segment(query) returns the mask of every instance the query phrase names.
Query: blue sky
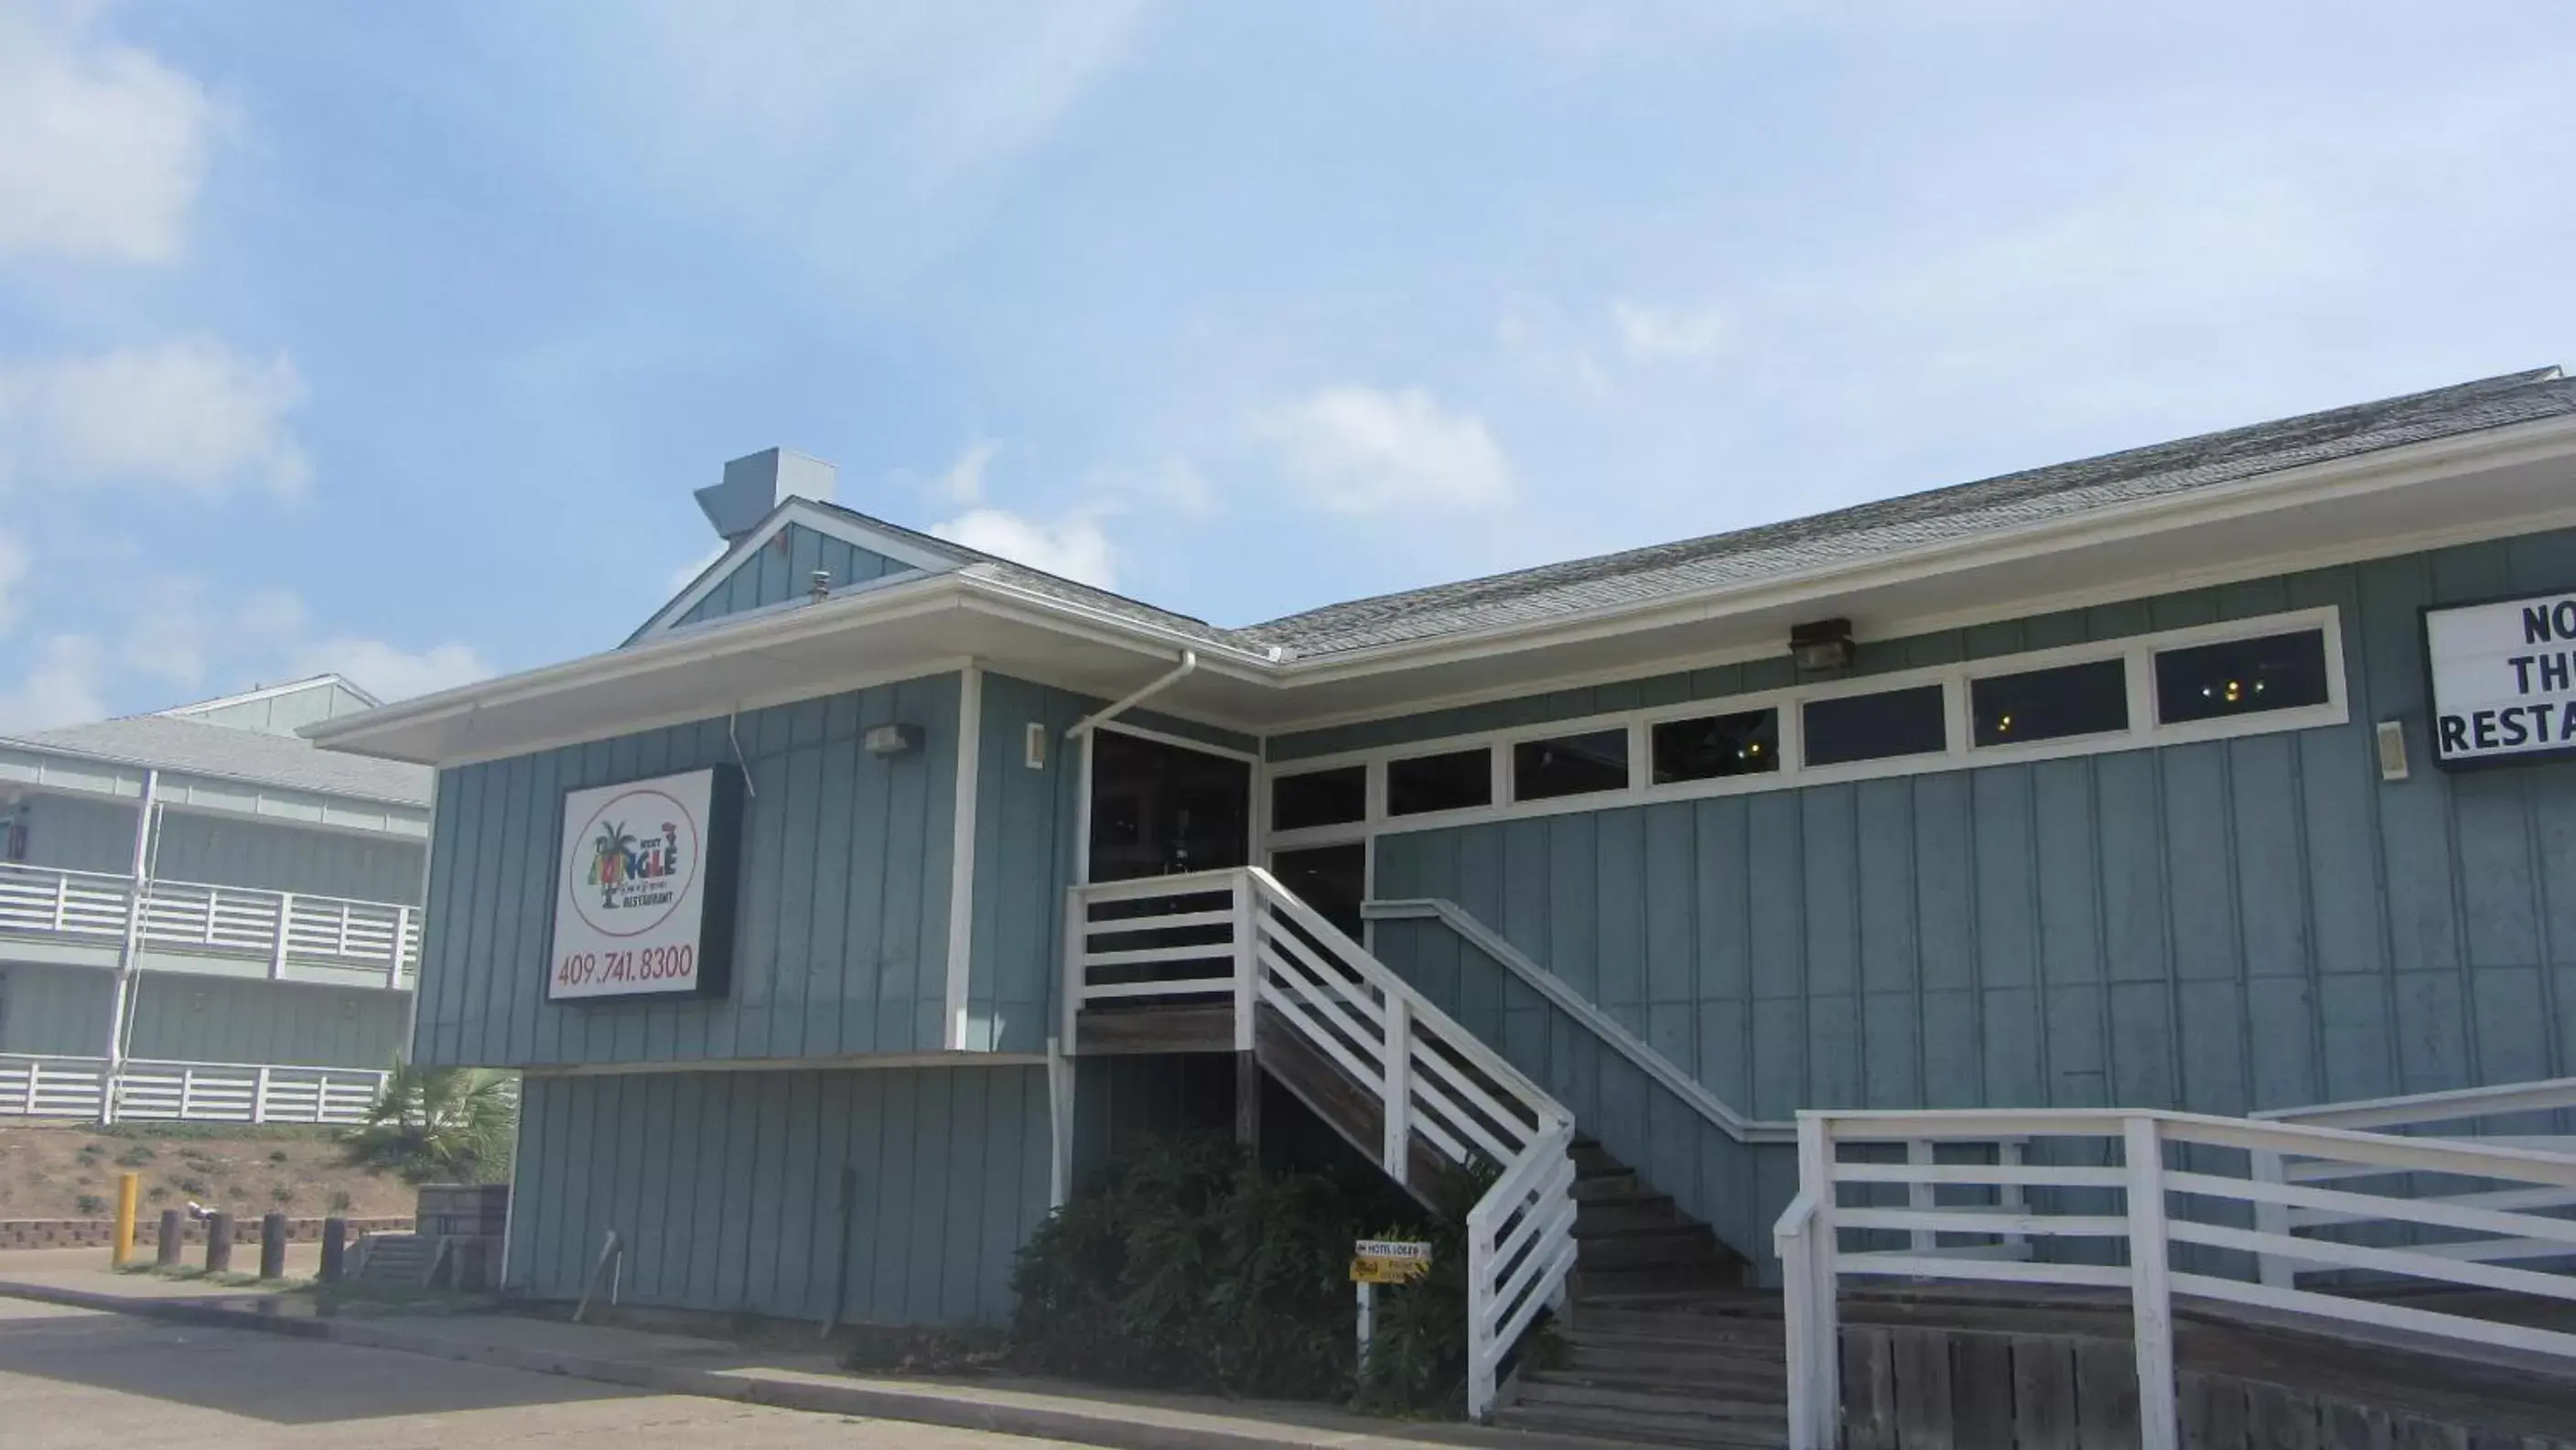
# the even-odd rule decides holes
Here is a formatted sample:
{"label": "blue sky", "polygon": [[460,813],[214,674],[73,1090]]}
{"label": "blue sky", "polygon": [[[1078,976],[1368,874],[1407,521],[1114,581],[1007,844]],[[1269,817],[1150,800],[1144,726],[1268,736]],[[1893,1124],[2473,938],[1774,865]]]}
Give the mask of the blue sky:
{"label": "blue sky", "polygon": [[2576,14],[2560,3],[2480,5],[2476,25],[2428,24],[2419,4],[2073,6],[1979,0],[1926,3],[809,4],[217,5],[0,0],[0,729],[141,709],[330,667],[397,696],[614,645],[712,545],[689,495],[731,457],[781,443],[837,463],[841,501],[1231,624],[1371,592],[1738,526],[2207,429],[2567,359],[2576,328],[2569,274]]}

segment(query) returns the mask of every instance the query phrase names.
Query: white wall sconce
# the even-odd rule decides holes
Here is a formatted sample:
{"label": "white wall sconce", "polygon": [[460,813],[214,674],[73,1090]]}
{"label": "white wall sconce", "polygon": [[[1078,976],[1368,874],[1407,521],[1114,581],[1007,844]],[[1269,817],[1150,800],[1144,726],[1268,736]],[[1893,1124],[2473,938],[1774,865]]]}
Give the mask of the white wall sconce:
{"label": "white wall sconce", "polygon": [[1029,722],[1025,728],[1024,763],[1029,770],[1042,770],[1046,767],[1049,735],[1048,727],[1042,722]]}
{"label": "white wall sconce", "polygon": [[2375,727],[2375,742],[2380,775],[2384,782],[2405,781],[2409,775],[2406,739],[2402,720],[2380,721]]}

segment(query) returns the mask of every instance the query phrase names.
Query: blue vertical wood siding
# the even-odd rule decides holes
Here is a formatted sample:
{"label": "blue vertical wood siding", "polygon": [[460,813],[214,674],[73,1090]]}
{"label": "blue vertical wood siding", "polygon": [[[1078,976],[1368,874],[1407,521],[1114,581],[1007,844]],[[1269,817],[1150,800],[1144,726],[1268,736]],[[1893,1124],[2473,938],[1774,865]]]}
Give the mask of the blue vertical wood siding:
{"label": "blue vertical wood siding", "polygon": [[[421,1063],[499,1066],[814,1057],[938,1049],[943,1043],[959,683],[952,673],[741,714],[732,730],[748,768],[732,988],[714,1000],[550,1005],[544,999],[562,793],[568,789],[735,762],[725,717],[441,772],[415,1051]],[[891,759],[867,754],[860,741],[867,728],[899,722],[923,727],[924,749]]]}
{"label": "blue vertical wood siding", "polygon": [[[401,1042],[408,1002],[404,993],[248,980],[149,970],[138,975],[131,1052],[138,1059],[382,1068],[393,1062]],[[93,1057],[105,1054],[114,987],[113,974],[100,968],[0,965],[0,1052]]]}
{"label": "blue vertical wood siding", "polygon": [[97,1057],[106,1053],[112,999],[112,976],[102,969],[0,964],[0,1052],[47,1055]]}
{"label": "blue vertical wood siding", "polygon": [[[1081,743],[1064,740],[1065,730],[1106,703],[1100,699],[988,672],[984,679],[979,756],[967,1048],[1016,1052],[1041,1052],[1054,1027],[1066,892],[1076,881],[1081,813]],[[1121,717],[1122,723],[1249,754],[1259,742],[1231,732],[1142,710]],[[1045,764],[1034,771],[1027,765],[1026,732],[1032,724],[1047,732]]]}
{"label": "blue vertical wood siding", "polygon": [[[2576,881],[2576,765],[2551,764],[2448,776],[2430,766],[2418,605],[2576,584],[2576,533],[2561,532],[2371,562],[1874,647],[1886,666],[2002,652],[2322,605],[2340,609],[2353,719],[2341,728],[1380,836],[1373,895],[1454,899],[1745,1113],[1779,1119],[1803,1107],[2153,1105],[2225,1113],[2576,1073]],[[1749,667],[1336,731],[1273,745],[1285,756],[1499,724],[1531,709],[1570,714],[1756,685]],[[1459,971],[1433,933],[1381,924],[1379,944],[1399,970],[1444,985]],[[1505,1013],[1501,1031],[1550,1083],[1591,1047]],[[2387,718],[2406,722],[2413,777],[2381,782],[2370,731]]]}
{"label": "blue vertical wood siding", "polygon": [[164,811],[157,835],[153,865],[156,879],[294,892],[384,902],[417,904],[423,891],[423,846],[419,843],[293,828],[264,822]]}
{"label": "blue vertical wood siding", "polygon": [[[407,1013],[407,994],[376,990],[242,980],[168,972],[139,973],[130,1048],[135,1058],[218,1063],[260,1063],[381,1069],[391,1065],[399,1052]],[[82,1051],[95,1054],[101,1048],[95,1043]]]}
{"label": "blue vertical wood siding", "polygon": [[[920,1069],[622,1074],[576,1077],[532,1075],[525,1080],[509,1270],[510,1284],[542,1298],[575,1299],[610,1229],[627,1242],[623,1291],[627,1302],[819,1320],[833,1315],[835,1286],[846,1279],[843,1321],[897,1325],[994,1324],[1008,1319],[1013,1256],[1047,1210],[1051,1142],[1044,1069],[1027,1065]],[[856,1192],[846,1234],[839,1204],[843,1167],[854,1167]]]}
{"label": "blue vertical wood siding", "polygon": [[828,571],[832,588],[871,581],[912,570],[913,566],[859,547],[799,524],[789,524],[739,565],[674,623],[697,623],[807,596],[815,571]]}
{"label": "blue vertical wood siding", "polygon": [[131,870],[137,809],[132,805],[61,795],[36,795],[22,807],[27,828],[27,864],[70,870],[125,875]]}

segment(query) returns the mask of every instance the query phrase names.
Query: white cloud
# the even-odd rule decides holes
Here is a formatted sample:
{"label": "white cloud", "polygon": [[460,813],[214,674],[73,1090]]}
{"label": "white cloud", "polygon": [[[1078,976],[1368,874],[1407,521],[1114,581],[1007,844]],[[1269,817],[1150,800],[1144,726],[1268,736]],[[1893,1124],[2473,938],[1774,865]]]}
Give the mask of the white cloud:
{"label": "white cloud", "polygon": [[1514,492],[1511,467],[1479,416],[1445,410],[1425,392],[1336,387],[1264,413],[1255,420],[1256,430],[1280,449],[1285,470],[1313,501],[1335,512],[1360,513],[1425,508],[1487,508],[1506,502]]}
{"label": "white cloud", "polygon": [[18,590],[25,582],[31,562],[24,544],[14,535],[0,531],[0,636],[6,636],[15,625],[19,612]]}
{"label": "white cloud", "polygon": [[491,677],[497,671],[472,646],[457,642],[438,643],[420,651],[410,651],[379,639],[337,636],[305,646],[296,657],[297,674],[338,673],[378,697],[389,702],[469,684]]}
{"label": "white cloud", "polygon": [[171,69],[151,55],[96,33],[97,5],[34,2],[0,5],[0,255],[48,253],[136,262],[167,262],[183,252],[186,217],[202,182],[220,110],[196,81]]}
{"label": "white cloud", "polygon": [[932,493],[942,502],[961,506],[980,504],[984,498],[984,476],[987,468],[998,449],[998,445],[988,441],[980,441],[968,447],[948,469],[932,483]]}
{"label": "white cloud", "polygon": [[181,338],[146,347],[54,360],[0,371],[0,477],[36,475],[65,484],[127,484],[210,498],[245,488],[283,496],[300,492],[310,474],[309,464],[289,426],[288,417],[305,399],[304,385],[292,362],[280,354],[262,362],[204,338]]}
{"label": "white cloud", "polygon": [[1097,523],[1089,518],[1073,517],[1049,524],[1001,508],[977,508],[931,529],[937,536],[1028,566],[1104,588],[1116,587],[1115,549]]}
{"label": "white cloud", "polygon": [[110,666],[105,651],[96,639],[79,634],[60,634],[47,638],[35,663],[22,675],[14,688],[0,691],[0,730],[21,732],[100,718],[108,713],[103,693]]}
{"label": "white cloud", "polygon": [[1707,358],[1716,352],[1729,334],[1729,319],[1723,310],[1714,304],[1694,309],[1662,309],[1616,300],[1610,306],[1611,317],[1627,350],[1640,359],[1685,361]]}

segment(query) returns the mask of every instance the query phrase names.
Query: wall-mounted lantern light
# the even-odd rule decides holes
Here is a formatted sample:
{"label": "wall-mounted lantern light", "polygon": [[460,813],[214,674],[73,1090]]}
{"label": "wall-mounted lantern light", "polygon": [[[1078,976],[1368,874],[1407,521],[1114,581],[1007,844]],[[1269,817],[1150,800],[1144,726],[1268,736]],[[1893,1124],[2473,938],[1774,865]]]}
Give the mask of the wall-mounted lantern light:
{"label": "wall-mounted lantern light", "polygon": [[897,757],[916,753],[922,749],[925,737],[921,726],[898,723],[871,727],[863,737],[864,746],[869,754],[883,758]]}
{"label": "wall-mounted lantern light", "polygon": [[1789,643],[1795,665],[1800,671],[1819,672],[1847,669],[1852,665],[1855,653],[1850,621],[1837,618],[1793,625]]}

